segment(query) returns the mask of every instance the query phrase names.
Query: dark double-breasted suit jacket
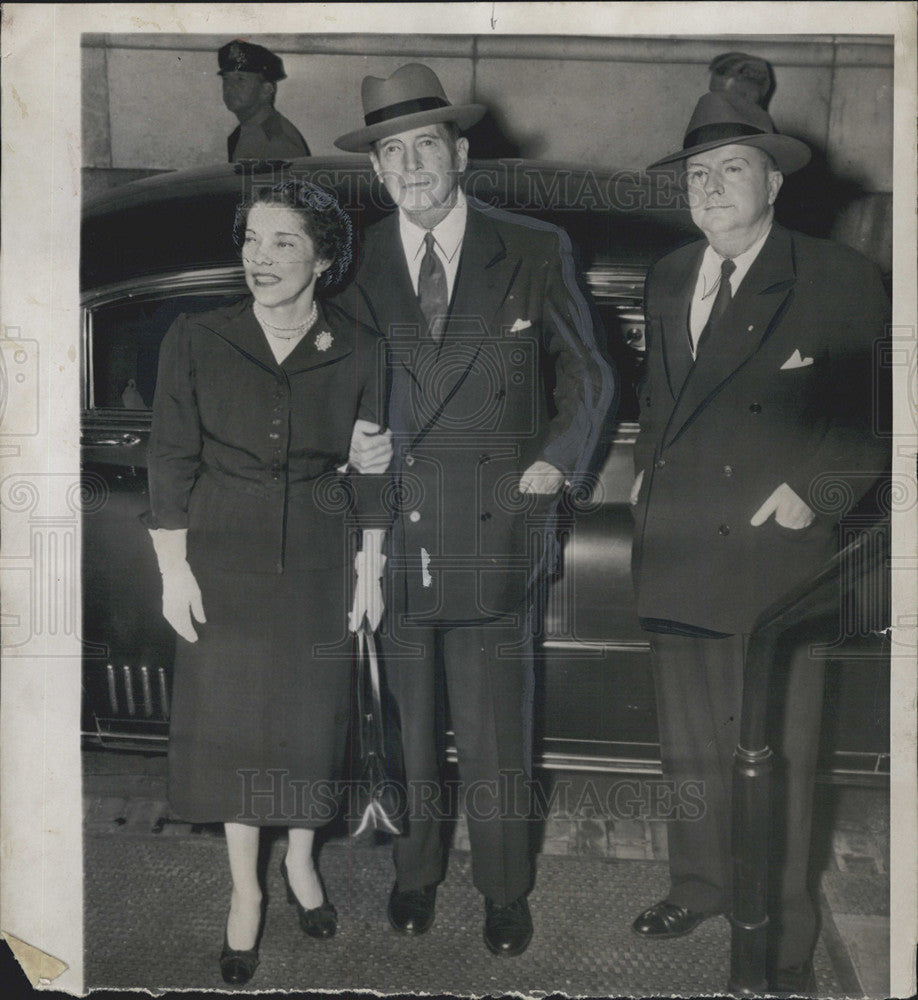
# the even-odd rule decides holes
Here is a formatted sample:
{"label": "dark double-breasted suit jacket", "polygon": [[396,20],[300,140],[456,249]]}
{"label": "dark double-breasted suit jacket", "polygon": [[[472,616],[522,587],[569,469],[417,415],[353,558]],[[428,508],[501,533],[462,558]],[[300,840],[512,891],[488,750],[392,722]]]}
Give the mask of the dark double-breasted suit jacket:
{"label": "dark double-breasted suit jacket", "polygon": [[[635,452],[636,471],[644,475],[636,506],[633,566],[639,616],[651,632],[675,632],[651,639],[664,772],[669,781],[698,783],[706,802],[701,816],[669,824],[670,901],[703,914],[728,910],[732,900],[731,762],[741,715],[744,638],[762,611],[821,567],[837,548],[836,523],[887,467],[889,442],[873,433],[875,347],[885,333],[888,303],[876,269],[853,250],[774,226],[720,323],[703,337],[693,365],[689,343],[689,308],[706,243],[700,242],[677,250],[655,265],[646,287],[648,374],[640,395],[641,429]],[[810,958],[818,925],[806,881],[812,813],[812,794],[823,692],[821,666],[803,650],[786,650],[774,673],[782,719],[768,741],[775,746],[782,791],[773,804],[772,876],[780,894],[781,906],[773,912],[770,952],[778,969]],[[779,526],[773,516],[756,528],[749,521],[780,484],[787,483],[817,514],[810,527],[797,531]]]}
{"label": "dark double-breasted suit jacket", "polygon": [[[637,504],[633,565],[639,616],[652,628],[672,622],[720,633],[749,632],[759,612],[813,572],[836,550],[835,523],[888,467],[890,444],[874,432],[877,398],[874,353],[888,319],[889,304],[876,269],[851,248],[810,238],[775,225],[746,275],[719,330],[703,342],[693,366],[689,347],[688,312],[705,245],[704,241],[681,248],[654,265],[646,293],[648,359],[641,401],[640,433],[635,452],[636,473],[645,473]],[[782,481],[787,483],[818,515],[810,527],[799,531],[783,528],[772,517],[760,527],[750,526],[752,516]]]}
{"label": "dark double-breasted suit jacket", "polygon": [[369,230],[364,237],[352,311],[386,337],[390,386],[388,422],[393,432],[393,470],[397,510],[389,555],[394,568],[400,568],[408,617],[433,624],[487,619],[518,613],[540,555],[540,540],[551,498],[521,497],[516,487],[521,474],[537,459],[551,463],[573,481],[586,471],[614,399],[613,376],[595,341],[592,315],[577,285],[568,236],[555,227],[495,210],[469,199],[467,222],[447,322],[439,343],[429,334],[412,285],[394,213]]}

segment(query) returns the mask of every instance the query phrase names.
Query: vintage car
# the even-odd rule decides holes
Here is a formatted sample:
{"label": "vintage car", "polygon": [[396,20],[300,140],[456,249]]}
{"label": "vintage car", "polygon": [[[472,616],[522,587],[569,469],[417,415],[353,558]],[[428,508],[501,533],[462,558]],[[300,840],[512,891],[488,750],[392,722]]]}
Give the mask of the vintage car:
{"label": "vintage car", "polygon": [[[82,465],[87,503],[83,519],[84,740],[113,747],[164,748],[167,742],[174,635],[160,614],[160,581],[151,544],[139,517],[147,506],[146,454],[160,340],[177,314],[213,308],[247,291],[231,234],[234,207],[251,184],[272,184],[285,170],[334,190],[360,230],[392,208],[370,169],[351,158],[309,158],[284,164],[223,165],[168,174],[110,189],[84,207],[81,248],[83,393],[82,406]],[[484,201],[559,224],[570,233],[598,319],[598,333],[620,376],[620,399],[614,421],[610,421],[593,493],[569,499],[563,531],[563,566],[551,585],[540,659],[537,722],[537,763],[549,768],[655,773],[659,763],[648,641],[635,616],[629,571],[632,522],[628,503],[643,351],[642,283],[649,264],[668,250],[696,236],[673,179],[652,181],[635,173],[603,173],[567,166],[512,160],[473,162],[464,181],[468,193]],[[888,778],[889,657],[881,635],[868,631],[855,636],[822,636],[830,655],[821,774],[823,780],[881,782]]]}

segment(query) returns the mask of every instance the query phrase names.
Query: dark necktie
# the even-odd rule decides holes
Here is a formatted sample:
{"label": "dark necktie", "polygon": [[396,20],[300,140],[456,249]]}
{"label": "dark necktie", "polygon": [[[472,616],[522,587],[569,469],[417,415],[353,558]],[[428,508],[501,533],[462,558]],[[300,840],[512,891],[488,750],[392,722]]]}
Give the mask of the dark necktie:
{"label": "dark necktie", "polygon": [[432,232],[428,231],[424,236],[425,253],[422,259],[419,273],[418,290],[419,305],[427,321],[430,334],[437,341],[441,340],[443,325],[448,306],[447,280],[444,266],[435,251],[435,242]]}
{"label": "dark necktie", "polygon": [[705,340],[709,338],[712,330],[720,321],[727,311],[732,300],[732,293],[730,278],[736,268],[735,262],[729,258],[725,258],[721,265],[721,275],[718,288],[709,317],[699,337],[696,347],[696,357]]}

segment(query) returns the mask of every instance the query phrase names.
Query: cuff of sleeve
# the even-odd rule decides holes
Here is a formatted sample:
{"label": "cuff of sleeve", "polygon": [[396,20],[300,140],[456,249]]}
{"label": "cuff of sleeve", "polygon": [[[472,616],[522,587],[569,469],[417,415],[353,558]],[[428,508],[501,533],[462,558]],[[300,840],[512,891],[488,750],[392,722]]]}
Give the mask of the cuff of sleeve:
{"label": "cuff of sleeve", "polygon": [[167,530],[188,529],[188,520],[187,515],[183,514],[170,517],[156,516],[150,508],[138,515],[138,519],[142,526],[148,530],[158,530],[163,529]]}

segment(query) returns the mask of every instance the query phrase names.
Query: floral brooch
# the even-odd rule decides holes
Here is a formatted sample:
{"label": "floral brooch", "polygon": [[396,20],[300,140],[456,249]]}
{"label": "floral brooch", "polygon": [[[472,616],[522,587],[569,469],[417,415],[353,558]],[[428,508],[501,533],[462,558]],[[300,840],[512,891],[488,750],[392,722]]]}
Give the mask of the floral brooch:
{"label": "floral brooch", "polygon": [[317,335],[315,343],[318,351],[323,352],[327,351],[333,345],[333,338],[331,333],[327,331],[322,331]]}

